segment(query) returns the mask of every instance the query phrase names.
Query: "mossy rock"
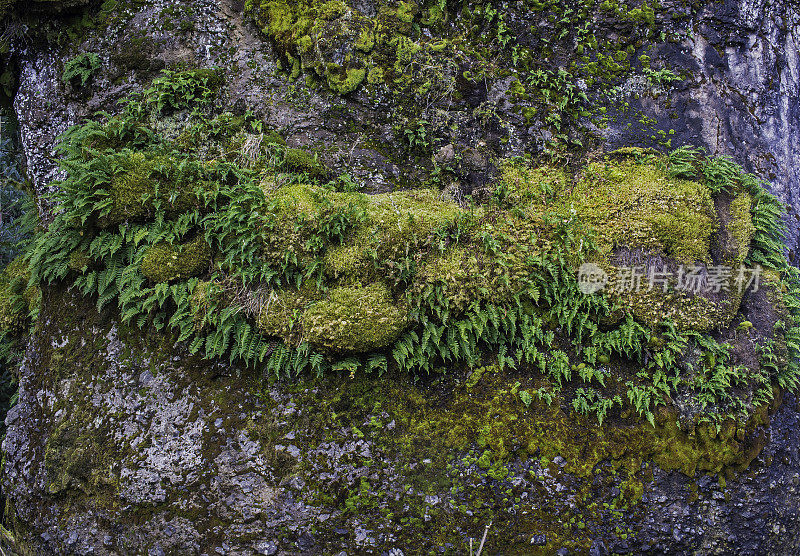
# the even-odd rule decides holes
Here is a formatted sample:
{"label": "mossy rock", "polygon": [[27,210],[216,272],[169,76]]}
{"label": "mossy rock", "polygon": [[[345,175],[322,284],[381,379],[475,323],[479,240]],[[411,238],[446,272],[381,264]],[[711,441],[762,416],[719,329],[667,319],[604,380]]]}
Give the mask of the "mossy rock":
{"label": "mossy rock", "polygon": [[711,262],[710,245],[711,237],[717,226],[714,204],[709,189],[704,185],[694,181],[669,178],[665,171],[653,163],[625,159],[618,161],[605,160],[589,164],[567,200],[573,205],[577,215],[591,225],[597,232],[601,252],[610,255],[613,248],[619,246],[639,248],[665,254],[683,263]]}
{"label": "mossy rock", "polygon": [[26,329],[28,315],[41,302],[41,289],[35,285],[29,285],[30,271],[23,257],[19,256],[10,262],[0,273],[0,332],[13,337],[22,334]]}
{"label": "mossy rock", "polygon": [[[609,286],[622,305],[632,312],[639,322],[655,327],[669,318],[681,329],[706,331],[727,326],[740,307],[743,291],[735,281],[735,274],[748,252],[753,233],[749,194],[741,191],[731,200],[729,211],[723,214],[718,209],[708,187],[698,182],[669,177],[662,160],[643,148],[613,152],[608,158],[589,165],[562,204],[568,203],[578,218],[589,224],[596,235],[600,256],[594,261],[609,275]],[[699,278],[694,288],[692,274],[708,275],[715,267],[725,267],[729,273],[723,285],[715,289]],[[716,245],[725,240],[726,246]]]}
{"label": "mossy rock", "polygon": [[288,168],[297,172],[306,173],[312,177],[321,177],[328,174],[328,170],[318,159],[317,155],[301,149],[291,148],[286,148],[284,155],[284,165]]}
{"label": "mossy rock", "polygon": [[260,309],[257,323],[260,330],[266,335],[281,337],[288,340],[294,337],[296,342],[300,341],[297,331],[301,324],[304,312],[309,305],[322,297],[322,293],[310,287],[306,287],[301,290],[297,289],[273,290],[265,293],[259,301]]}
{"label": "mossy rock", "polygon": [[[260,2],[260,9],[252,11],[255,19],[264,32],[276,43],[284,58],[281,64],[293,80],[299,76],[301,71],[307,71],[339,96],[353,93],[364,83],[374,86],[385,82],[383,75],[389,72],[391,85],[413,92],[413,85],[419,85],[418,93],[422,96],[432,87],[432,80],[445,81],[444,69],[446,62],[433,59],[433,54],[442,54],[446,41],[414,42],[405,35],[413,34],[415,18],[420,10],[415,3],[381,4],[375,6],[377,14],[366,16],[346,3],[338,1],[319,3],[307,1],[265,0]],[[415,76],[410,68],[414,62],[425,64],[426,76]],[[438,20],[434,15],[433,24]]]}
{"label": "mossy rock", "polygon": [[100,217],[98,223],[102,227],[110,227],[127,221],[139,221],[152,217],[157,208],[169,215],[179,214],[200,206],[197,190],[211,190],[216,186],[212,183],[200,181],[194,182],[167,176],[174,176],[179,161],[168,157],[158,156],[149,156],[139,151],[120,155],[119,163],[122,170],[113,177],[109,188],[111,204],[106,214]]}
{"label": "mossy rock", "polygon": [[157,244],[149,248],[145,254],[141,264],[141,273],[153,282],[168,282],[180,279],[186,279],[200,274],[208,269],[211,259],[211,250],[204,238],[201,236],[190,242],[182,245],[175,246],[164,243]]}
{"label": "mossy rock", "polygon": [[396,259],[428,239],[437,229],[444,229],[453,224],[462,211],[457,204],[443,199],[439,193],[429,189],[421,189],[358,197],[363,200],[367,218],[353,233],[353,239],[329,250],[324,259],[326,273],[337,278],[352,276],[362,277],[372,275],[375,256],[379,260]]}
{"label": "mossy rock", "polygon": [[393,300],[387,287],[381,283],[374,283],[362,287],[354,286],[335,288],[329,291],[326,299],[312,304],[303,315],[303,323],[304,335],[310,343],[339,352],[365,352],[386,347],[395,342],[407,325],[407,311]]}

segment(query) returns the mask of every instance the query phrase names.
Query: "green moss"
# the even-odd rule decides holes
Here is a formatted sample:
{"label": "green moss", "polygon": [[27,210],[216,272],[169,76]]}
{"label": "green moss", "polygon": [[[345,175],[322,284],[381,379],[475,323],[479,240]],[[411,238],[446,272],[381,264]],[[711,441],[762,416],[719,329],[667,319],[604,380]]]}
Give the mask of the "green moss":
{"label": "green moss", "polygon": [[[403,2],[396,6],[378,4],[376,16],[367,17],[343,2],[316,3],[305,0],[290,3],[283,0],[260,1],[261,10],[252,12],[260,26],[277,44],[288,62],[284,67],[291,70],[291,78],[296,78],[302,69],[311,72],[337,94],[344,95],[350,94],[366,81],[372,85],[383,82],[384,69],[393,72],[392,83],[409,90],[414,81],[424,82],[431,81],[431,76],[414,76],[410,66],[414,59],[426,57],[425,68],[441,68],[443,63],[433,63],[421,45],[408,40],[406,36],[413,32],[413,24],[418,8],[416,4]],[[438,22],[444,15],[438,9]],[[442,52],[441,48],[429,52]]]}
{"label": "green moss", "polygon": [[141,220],[151,216],[157,207],[169,214],[178,214],[199,206],[197,191],[214,189],[215,185],[207,182],[188,182],[166,177],[170,175],[177,175],[176,169],[178,162],[170,157],[150,156],[142,152],[132,152],[119,155],[118,163],[121,170],[112,177],[109,191],[112,202],[106,214],[101,217],[98,222],[101,227],[110,227],[124,222]]}
{"label": "green moss", "polygon": [[[491,291],[495,300],[503,299],[509,291],[508,287],[494,283],[479,265],[479,255],[473,248],[457,246],[446,250],[443,254],[431,257],[420,269],[416,287],[421,290],[430,285],[435,285],[442,289],[443,296],[448,302],[449,307],[456,314],[460,314],[475,300],[480,298],[483,292]],[[497,289],[490,289],[495,285]]]}
{"label": "green moss", "polygon": [[317,155],[301,149],[291,148],[286,148],[284,156],[284,163],[286,167],[299,172],[303,172],[313,177],[325,176],[328,172],[324,165],[318,159]]}
{"label": "green moss", "polygon": [[168,282],[180,279],[184,279],[201,274],[208,269],[211,258],[211,250],[204,237],[200,236],[191,242],[178,246],[174,246],[163,243],[150,247],[145,254],[141,264],[141,273],[153,282]]}
{"label": "green moss", "polygon": [[[492,549],[509,553],[508,539],[524,537],[527,544],[514,554],[553,554],[553,550],[567,545],[579,552],[588,550],[593,532],[613,519],[621,535],[634,534],[626,517],[634,514],[645,493],[652,488],[654,465],[695,478],[699,472],[730,477],[756,457],[764,442],[758,432],[764,413],[743,426],[728,421],[719,429],[702,426],[686,433],[675,426],[675,414],[666,410],[658,415],[655,426],[624,416],[602,425],[564,408],[560,399],[549,404],[535,400],[526,409],[515,393],[519,384],[534,390],[539,381],[525,372],[487,372],[476,386],[470,387],[458,380],[445,380],[433,387],[412,385],[402,376],[385,376],[380,380],[368,378],[330,378],[298,385],[290,401],[303,412],[288,428],[298,431],[318,431],[310,436],[297,434],[301,451],[334,438],[343,442],[362,437],[383,454],[382,464],[366,463],[372,474],[392,476],[395,488],[372,481],[366,488],[358,477],[339,488],[316,481],[312,475],[298,472],[311,483],[305,494],[318,505],[340,505],[346,516],[358,511],[359,517],[375,529],[394,528],[403,547],[434,547],[449,541],[472,522],[479,534],[487,522],[506,520],[502,546],[492,545]],[[453,503],[443,508],[423,504],[413,493],[439,495],[445,491]],[[560,503],[542,505],[539,493],[545,490],[550,501],[570,501],[578,506],[579,513],[552,510]],[[529,540],[532,533],[547,534],[546,545],[532,550]],[[415,515],[428,516],[410,528],[409,518]],[[553,483],[566,486],[562,492],[552,490]],[[616,497],[609,494],[615,486],[620,491]],[[533,501],[525,500],[534,491]]]}
{"label": "green moss", "polygon": [[735,266],[743,263],[749,252],[750,245],[755,231],[751,216],[752,198],[748,193],[742,192],[733,199],[730,205],[730,215],[731,219],[727,226],[727,230],[734,240],[736,256],[730,262],[730,266]]}
{"label": "green moss", "polygon": [[156,164],[142,153],[132,153],[127,160],[122,161],[123,171],[111,181],[110,191],[113,203],[109,213],[103,219],[105,224],[109,226],[123,222],[127,220],[140,218],[144,216],[152,205],[151,197],[155,189],[155,180],[150,178]]}
{"label": "green moss", "polygon": [[339,70],[329,71],[327,75],[327,81],[330,88],[342,95],[353,92],[364,80],[366,75],[366,70],[363,68],[348,68],[343,72]]}
{"label": "green moss", "polygon": [[[416,451],[417,457],[432,457],[442,462],[473,443],[484,447],[482,458],[485,470],[495,461],[506,459],[513,454],[553,460],[558,455],[566,461],[565,470],[580,477],[591,477],[600,462],[609,461],[616,467],[624,467],[632,474],[639,473],[643,462],[653,461],[666,470],[678,470],[692,477],[697,472],[719,473],[729,469],[744,469],[764,445],[757,440],[756,428],[767,418],[765,411],[758,412],[746,427],[729,420],[718,435],[713,425],[700,425],[692,432],[686,432],[677,426],[674,414],[664,409],[657,417],[655,427],[634,420],[600,426],[597,422],[574,413],[563,411],[557,401],[550,405],[535,398],[527,409],[514,392],[514,385],[521,378],[500,373],[484,375],[481,388],[457,388],[452,397],[443,407],[435,408],[425,398],[405,389],[393,390],[389,398],[395,400],[394,407],[403,408],[401,414],[391,416],[407,427],[398,443]],[[751,443],[742,443],[736,435],[751,435]],[[641,496],[634,487],[631,497]]]}
{"label": "green moss", "polygon": [[640,291],[626,291],[615,296],[620,305],[632,312],[637,320],[649,326],[656,327],[667,320],[672,321],[679,330],[689,330],[706,331],[725,326],[732,315],[729,309],[729,303],[734,303],[738,309],[738,297],[732,294],[727,302],[715,302],[700,296],[681,291],[670,291],[666,293],[657,287],[650,289],[646,281]]}
{"label": "green moss", "polygon": [[580,181],[576,185],[569,200],[579,215],[596,229],[602,252],[609,253],[613,247],[626,246],[667,254],[685,263],[710,262],[710,238],[716,227],[716,214],[709,189],[698,182],[668,178],[664,171],[652,163],[624,159],[619,161],[596,162],[589,165]]}
{"label": "green moss", "polygon": [[453,223],[461,211],[456,204],[443,200],[440,195],[431,190],[413,190],[367,196],[361,195],[366,216],[362,224],[354,231],[352,239],[341,246],[330,249],[324,259],[326,273],[336,279],[348,276],[367,277],[374,274],[374,257],[380,260],[393,259],[406,253],[409,248],[427,240],[435,230],[444,228]]}
{"label": "green moss", "polygon": [[195,286],[189,298],[193,321],[197,330],[202,330],[207,323],[207,316],[212,307],[218,305],[223,296],[223,290],[220,282],[208,281],[200,281]]}
{"label": "green moss", "polygon": [[107,490],[115,491],[119,481],[112,473],[113,457],[119,452],[110,440],[111,435],[109,430],[103,429],[99,430],[92,425],[93,413],[85,414],[79,410],[75,415],[61,423],[48,439],[45,446],[44,465],[48,482],[47,488],[49,493],[56,494],[71,490],[78,490],[90,495],[95,495],[98,491]]}
{"label": "green moss", "polygon": [[384,70],[380,67],[376,66],[371,68],[367,76],[367,82],[371,85],[376,85],[384,82]]}
{"label": "green moss", "polygon": [[357,286],[335,288],[329,291],[327,299],[312,304],[303,316],[303,324],[304,334],[310,343],[340,352],[365,352],[391,345],[399,336],[407,325],[406,311],[393,300],[386,286],[381,283],[374,283],[361,287]]}
{"label": "green moss", "polygon": [[258,318],[258,326],[266,335],[282,337],[290,341],[294,339],[294,343],[299,343],[301,337],[298,333],[306,308],[312,303],[321,298],[321,293],[310,288],[305,288],[301,290],[291,289],[271,291],[260,302],[261,307]]}
{"label": "green moss", "polygon": [[410,23],[413,21],[414,15],[417,9],[416,3],[411,2],[407,2],[401,1],[397,8],[396,15],[398,19],[406,23]]}
{"label": "green moss", "polygon": [[22,258],[18,257],[11,262],[0,273],[0,333],[16,336],[24,332],[28,311],[38,299],[39,291],[37,287],[27,287],[30,273]]}
{"label": "green moss", "polygon": [[553,204],[556,200],[562,198],[565,194],[568,183],[567,177],[563,169],[551,167],[532,167],[529,162],[521,158],[503,161],[500,167],[500,180],[497,190],[505,206],[523,209],[531,204],[541,209]]}
{"label": "green moss", "polygon": [[276,130],[271,130],[265,134],[264,139],[265,144],[274,144],[282,146],[286,146],[286,141]]}
{"label": "green moss", "polygon": [[81,273],[88,269],[92,264],[92,259],[86,251],[81,249],[76,249],[70,253],[68,262],[70,269]]}
{"label": "green moss", "polygon": [[355,43],[355,48],[362,52],[367,53],[371,52],[375,44],[374,33],[371,27],[365,26],[361,31],[358,38]]}

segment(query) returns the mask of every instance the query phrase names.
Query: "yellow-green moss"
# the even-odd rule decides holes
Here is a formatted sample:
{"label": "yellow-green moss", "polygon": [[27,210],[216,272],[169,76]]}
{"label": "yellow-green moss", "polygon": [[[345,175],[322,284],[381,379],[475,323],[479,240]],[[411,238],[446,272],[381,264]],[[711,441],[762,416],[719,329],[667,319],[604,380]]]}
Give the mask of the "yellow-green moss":
{"label": "yellow-green moss", "polygon": [[591,225],[597,232],[601,252],[609,254],[612,248],[619,246],[634,247],[671,256],[684,263],[710,262],[710,239],[717,226],[714,206],[709,189],[698,182],[668,178],[662,169],[651,163],[624,159],[599,161],[589,165],[580,180],[576,184],[567,202],[577,211],[577,215]]}
{"label": "yellow-green moss", "polygon": [[682,291],[664,291],[658,287],[650,289],[645,278],[641,290],[616,293],[614,297],[622,307],[630,311],[638,321],[648,326],[656,327],[667,320],[672,321],[679,330],[690,330],[705,331],[725,326],[735,313],[730,311],[730,306],[734,305],[738,309],[739,297],[735,291],[721,303]]}
{"label": "yellow-green moss", "polygon": [[263,296],[261,307],[258,318],[258,325],[264,334],[272,336],[278,336],[290,340],[299,341],[296,336],[297,328],[301,325],[306,308],[314,301],[320,299],[321,293],[308,287],[301,290],[291,289],[270,291]]}
{"label": "yellow-green moss", "polygon": [[108,213],[100,219],[99,224],[103,227],[109,227],[123,222],[141,220],[151,215],[157,206],[167,214],[180,214],[198,205],[197,189],[209,190],[216,186],[211,183],[180,183],[167,181],[162,174],[165,168],[175,168],[178,162],[168,157],[149,157],[140,152],[134,152],[119,162],[123,170],[113,177],[109,189],[112,202]]}
{"label": "yellow-green moss", "polygon": [[285,150],[284,163],[287,167],[293,170],[306,173],[313,177],[323,176],[327,174],[327,170],[323,164],[319,161],[317,155],[301,149],[289,148]]}
{"label": "yellow-green moss", "polygon": [[298,257],[298,262],[304,264],[309,262],[310,253],[306,243],[324,217],[332,211],[351,211],[356,214],[367,202],[368,196],[358,193],[342,193],[329,190],[322,187],[306,184],[299,184],[283,187],[275,187],[274,183],[267,181],[265,186],[266,202],[264,209],[268,215],[267,219],[269,230],[264,236],[264,259],[280,263],[290,253]]}
{"label": "yellow-green moss", "polygon": [[326,273],[333,277],[343,277],[353,275],[361,277],[373,275],[374,267],[372,254],[379,254],[381,260],[391,259],[404,253],[410,248],[426,240],[435,230],[451,225],[462,211],[455,203],[443,200],[436,191],[421,189],[360,197],[364,202],[363,207],[366,212],[366,220],[353,232],[353,239],[342,245],[329,250],[324,259]]}
{"label": "yellow-green moss", "polygon": [[551,204],[557,199],[566,194],[568,180],[563,169],[551,167],[533,167],[526,161],[520,158],[504,161],[500,167],[499,187],[505,195],[504,202],[507,206],[523,209],[531,204],[541,209]]}
{"label": "yellow-green moss", "polygon": [[27,316],[39,303],[41,299],[41,289],[37,286],[29,286],[30,271],[23,257],[19,256],[9,263],[0,273],[0,332],[15,336],[24,332]]}
{"label": "yellow-green moss", "polygon": [[149,248],[145,254],[141,264],[141,273],[153,282],[167,282],[179,279],[185,279],[200,274],[209,268],[211,256],[211,250],[203,237],[199,236],[195,240],[183,245],[174,246],[164,243],[157,244]]}
{"label": "yellow-green moss", "polygon": [[520,401],[518,393],[521,377],[497,373],[484,373],[477,385],[457,388],[444,405],[438,406],[412,388],[390,384],[387,398],[393,400],[394,412],[391,417],[397,420],[404,434],[395,441],[404,449],[415,451],[420,458],[429,457],[445,461],[474,443],[488,452],[487,463],[506,459],[511,455],[535,457],[549,462],[559,455],[567,461],[564,470],[580,477],[589,477],[600,462],[609,462],[615,467],[625,467],[632,475],[640,472],[643,462],[653,461],[666,470],[678,470],[692,477],[698,472],[717,473],[745,468],[763,447],[755,428],[766,421],[766,409],[758,410],[747,425],[738,425],[729,419],[717,434],[714,425],[702,425],[687,433],[676,424],[675,414],[663,407],[656,417],[656,427],[635,418],[614,424],[598,425],[596,419],[563,410],[557,398],[551,405],[534,397],[528,408]]}
{"label": "yellow-green moss", "polygon": [[374,47],[375,41],[374,36],[374,32],[370,26],[365,26],[361,31],[357,40],[356,39],[355,48],[365,53],[369,53]]}
{"label": "yellow-green moss", "polygon": [[752,221],[751,210],[752,198],[747,192],[740,192],[732,201],[730,205],[730,221],[727,226],[727,231],[732,237],[735,243],[736,255],[733,260],[731,266],[741,265],[748,254],[755,229]]}
{"label": "yellow-green moss", "polygon": [[[448,249],[445,253],[432,257],[422,266],[415,286],[421,289],[428,285],[436,285],[442,288],[443,294],[447,300],[451,309],[456,313],[460,313],[473,301],[481,297],[481,290],[487,291],[490,286],[490,282],[480,269],[475,251],[467,247],[458,246]],[[495,291],[499,298],[502,291]]]}
{"label": "yellow-green moss", "polygon": [[304,336],[313,344],[337,351],[346,352],[365,352],[391,345],[405,329],[407,322],[407,311],[395,302],[385,285],[381,283],[373,283],[362,287],[356,286],[335,288],[330,290],[326,299],[312,304],[303,316]]}
{"label": "yellow-green moss", "polygon": [[[416,77],[409,71],[410,65],[418,54],[423,50],[423,46],[408,40],[405,36],[411,33],[418,8],[415,3],[402,2],[398,5],[377,5],[377,16],[366,17],[346,3],[337,1],[322,4],[305,0],[290,2],[283,0],[260,1],[260,9],[253,14],[265,33],[277,43],[289,65],[283,65],[295,79],[301,70],[311,71],[334,92],[345,95],[355,91],[365,80],[374,85],[383,81],[383,69],[393,72],[393,83],[407,87]],[[430,69],[443,65],[429,61],[424,67]]]}
{"label": "yellow-green moss", "polygon": [[77,249],[70,252],[68,263],[70,269],[79,272],[84,272],[92,263],[92,259],[86,251],[81,249]]}
{"label": "yellow-green moss", "polygon": [[218,304],[222,298],[223,294],[222,283],[213,281],[200,281],[195,286],[189,298],[191,310],[195,328],[199,330],[206,326],[208,314],[212,307]]}
{"label": "yellow-green moss", "polygon": [[353,92],[364,80],[366,75],[366,70],[363,68],[349,68],[345,70],[337,69],[329,69],[327,76],[327,81],[330,88],[342,95]]}

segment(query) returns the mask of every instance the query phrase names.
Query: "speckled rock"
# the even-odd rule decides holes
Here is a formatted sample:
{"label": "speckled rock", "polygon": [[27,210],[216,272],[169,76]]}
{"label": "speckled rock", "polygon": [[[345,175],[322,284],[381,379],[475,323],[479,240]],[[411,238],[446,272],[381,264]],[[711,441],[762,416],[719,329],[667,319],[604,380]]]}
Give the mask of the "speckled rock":
{"label": "speckled rock", "polygon": [[[171,554],[301,554],[318,553],[377,554],[462,553],[492,520],[487,547],[492,554],[571,553],[726,554],[794,554],[800,547],[800,453],[800,415],[795,398],[787,397],[758,434],[764,447],[745,471],[688,475],[646,462],[601,461],[586,474],[568,457],[514,453],[499,464],[480,454],[485,450],[470,441],[443,453],[412,428],[435,418],[434,406],[414,399],[444,400],[460,387],[447,383],[411,386],[401,377],[387,378],[381,383],[335,379],[275,383],[262,395],[254,373],[184,355],[168,339],[155,334],[145,338],[73,295],[46,292],[42,326],[29,347],[21,373],[20,401],[8,414],[3,488],[13,511],[17,546],[38,554]],[[593,438],[597,426],[587,426],[582,434]],[[484,396],[489,386],[468,396]]]}

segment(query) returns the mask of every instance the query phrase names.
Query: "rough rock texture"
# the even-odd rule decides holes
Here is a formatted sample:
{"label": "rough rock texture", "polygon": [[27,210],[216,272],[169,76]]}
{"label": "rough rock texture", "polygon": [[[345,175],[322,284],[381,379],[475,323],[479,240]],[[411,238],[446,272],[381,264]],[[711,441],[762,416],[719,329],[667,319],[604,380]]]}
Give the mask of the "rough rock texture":
{"label": "rough rock texture", "polygon": [[[21,373],[20,403],[9,412],[3,487],[14,511],[18,546],[37,554],[216,554],[374,553],[379,554],[464,553],[470,538],[481,538],[490,511],[495,518],[486,546],[492,554],[612,553],[795,554],[799,548],[800,418],[795,398],[787,398],[770,420],[765,447],[744,473],[689,476],[644,462],[629,465],[623,452],[586,473],[563,456],[545,457],[547,438],[539,439],[541,457],[513,457],[499,465],[468,444],[449,453],[436,453],[424,427],[449,394],[447,385],[410,386],[401,376],[383,382],[326,380],[276,384],[257,397],[256,381],[247,373],[171,351],[168,338],[151,335],[147,340],[71,294],[46,293],[42,331],[32,340]],[[589,452],[601,444],[596,426],[584,425],[579,435]],[[489,385],[470,394],[479,397],[494,387]]]}
{"label": "rough rock texture", "polygon": [[[557,459],[517,458],[506,464],[508,474],[489,477],[475,445],[448,454],[459,481],[441,470],[428,474],[422,451],[397,449],[391,430],[403,428],[390,411],[367,403],[369,395],[355,396],[341,403],[304,407],[304,389],[274,384],[267,400],[256,396],[255,379],[222,363],[196,360],[169,349],[169,338],[142,338],[67,295],[46,295],[42,330],[32,339],[21,371],[19,404],[8,414],[3,483],[19,544],[31,553],[269,554],[286,553],[420,553],[431,550],[464,553],[469,539],[482,536],[487,506],[507,521],[493,524],[489,538],[491,553],[607,552],[793,554],[800,550],[798,483],[800,479],[800,418],[794,398],[785,399],[762,432],[766,441],[757,459],[742,473],[691,476],[650,466],[637,479],[644,492],[615,503],[626,487],[615,469],[606,469],[592,478],[572,476]],[[427,156],[410,156],[396,144],[392,101],[359,90],[343,97],[291,80],[278,69],[276,49],[244,14],[242,2],[202,0],[191,4],[161,1],[124,6],[100,29],[84,29],[76,42],[47,41],[74,21],[51,20],[15,46],[20,84],[15,99],[29,175],[37,192],[46,192],[60,174],[53,160],[55,137],[70,125],[100,109],[115,110],[114,102],[145,84],[162,68],[184,63],[227,68],[227,103],[240,112],[251,110],[287,137],[290,145],[316,147],[329,168],[348,172],[372,192],[423,180],[432,170],[431,155],[442,165],[463,157],[456,180],[463,191],[480,189],[493,171],[489,159],[543,148],[539,123],[530,125],[511,111],[509,79],[501,78],[464,89],[461,101],[441,104],[430,115],[443,123]],[[655,120],[649,129],[674,130],[672,145],[705,145],[712,154],[727,154],[766,179],[791,208],[789,250],[797,250],[800,175],[797,145],[800,133],[798,56],[800,16],[792,2],[728,2],[673,8],[687,15],[664,28],[680,34],[680,41],[655,44],[657,55],[687,79],[655,88],[633,77],[619,91],[633,108],[596,132],[607,140],[600,148],[649,143],[650,132],[627,125],[644,115]],[[86,90],[62,82],[63,65],[81,51],[98,52],[103,63]],[[563,523],[529,519],[513,508],[517,497],[565,518]],[[163,26],[168,9],[175,9],[177,23],[188,21],[180,33]],[[477,107],[493,106],[500,124],[483,124]],[[415,395],[438,401],[447,385],[422,388]],[[332,400],[339,385],[312,385]],[[450,502],[460,513],[437,511]],[[318,415],[332,416],[320,429]],[[426,533],[449,531],[444,539]]]}
{"label": "rough rock texture", "polygon": [[[227,0],[194,2],[191,8],[164,0],[140,7],[125,6],[98,32],[89,32],[82,44],[61,46],[24,41],[18,49],[19,87],[15,100],[30,177],[40,192],[58,175],[53,155],[54,139],[70,125],[100,109],[114,110],[114,102],[153,77],[160,68],[182,62],[230,69],[227,87],[231,106],[261,115],[267,124],[285,133],[290,144],[319,147],[332,168],[350,173],[370,190],[382,190],[423,178],[431,166],[401,155],[393,130],[395,105],[388,96],[369,96],[360,89],[344,98],[288,80],[278,69],[278,54],[243,11],[243,3]],[[700,4],[689,8],[667,2],[663,5],[666,15],[657,28],[679,40],[652,43],[651,56],[687,79],[657,87],[635,75],[615,91],[616,100],[629,106],[610,117],[607,128],[597,130],[609,147],[654,144],[654,132],[672,130],[672,147],[687,144],[706,147],[710,154],[727,155],[770,182],[772,191],[790,206],[788,247],[793,260],[798,238],[800,167],[796,146],[800,138],[800,59],[800,14],[792,2],[728,0],[722,3]],[[416,106],[411,111],[443,121],[435,146],[459,145],[468,151],[461,177],[468,187],[485,183],[490,170],[485,155],[504,157],[543,147],[538,123],[531,127],[511,109],[509,79],[498,78],[474,89],[467,87],[460,102],[444,99],[431,106]],[[104,63],[89,92],[76,90],[60,81],[63,64],[80,51],[98,52]],[[489,106],[497,112],[497,123],[483,123],[475,108]],[[189,22],[181,33],[163,23],[166,17]],[[603,31],[612,42],[623,31],[611,25]],[[644,117],[655,120],[644,127],[637,123]],[[133,42],[137,35],[147,40]]]}
{"label": "rough rock texture", "polygon": [[[644,112],[659,121],[658,128],[676,130],[675,144],[705,145],[711,153],[731,156],[749,171],[754,172],[771,183],[773,192],[790,205],[788,248],[794,253],[797,249],[800,176],[798,172],[800,117],[798,113],[800,84],[800,63],[798,25],[800,17],[796,6],[768,1],[727,1],[703,5],[693,22],[692,30],[679,45],[662,45],[659,55],[693,77],[669,92],[671,109],[647,99],[642,101]],[[630,144],[636,138],[613,126],[605,135],[614,144]]]}

